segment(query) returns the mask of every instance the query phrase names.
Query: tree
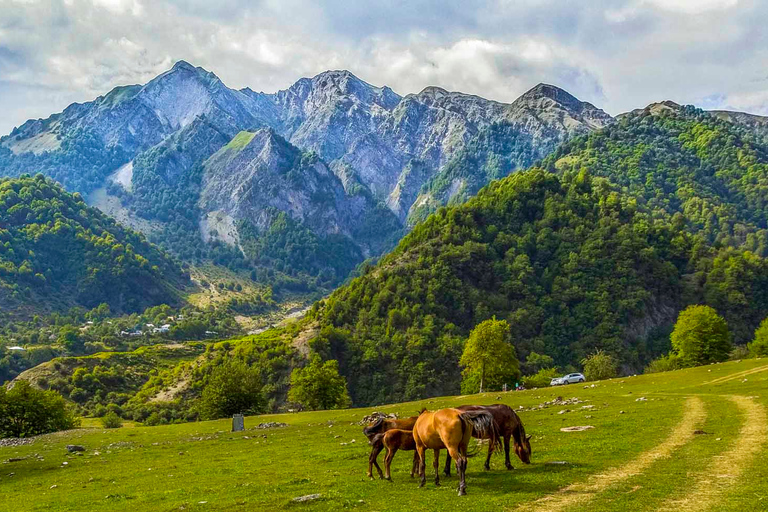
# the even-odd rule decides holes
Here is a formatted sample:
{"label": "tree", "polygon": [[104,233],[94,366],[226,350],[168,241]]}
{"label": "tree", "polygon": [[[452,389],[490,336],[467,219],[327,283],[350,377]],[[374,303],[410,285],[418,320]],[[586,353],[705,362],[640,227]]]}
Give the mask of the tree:
{"label": "tree", "polygon": [[57,342],[71,352],[81,351],[84,345],[84,343],[77,328],[71,325],[65,325],[60,330]]}
{"label": "tree", "polygon": [[768,317],[762,321],[757,329],[756,328],[754,339],[748,346],[751,357],[763,357],[768,356]]}
{"label": "tree", "polygon": [[204,419],[214,419],[228,417],[237,413],[251,414],[262,412],[265,407],[265,401],[262,391],[262,383],[259,373],[242,362],[236,361],[230,361],[222,364],[213,371],[206,383],[201,396],[200,411]]}
{"label": "tree", "polygon": [[701,305],[692,305],[680,313],[671,336],[672,345],[684,366],[697,366],[727,360],[731,349],[730,335],[725,321],[712,307]]}
{"label": "tree", "polygon": [[589,380],[602,380],[616,377],[618,373],[618,364],[615,358],[601,350],[599,350],[581,361],[584,369],[584,375]]}
{"label": "tree", "polygon": [[546,354],[539,354],[535,352],[530,352],[523,364],[524,369],[527,374],[532,375],[537,373],[545,369],[550,369],[554,367],[554,359]]}
{"label": "tree", "polygon": [[463,373],[464,379],[470,382],[475,381],[479,382],[479,392],[483,393],[487,383],[494,387],[506,380],[510,381],[519,377],[519,363],[515,355],[514,348],[510,341],[510,325],[504,320],[497,321],[495,317],[479,324],[472,330],[466,343],[459,364],[465,368]]}
{"label": "tree", "polygon": [[77,427],[79,422],[62,397],[54,391],[44,391],[33,387],[26,381],[17,381],[12,389],[8,390],[4,386],[0,386],[0,438],[7,437],[28,437]]}
{"label": "tree", "polygon": [[349,405],[350,401],[347,390],[346,380],[338,373],[338,363],[335,359],[322,362],[321,357],[315,354],[307,367],[294,369],[291,375],[291,385],[288,395],[289,400],[300,404],[306,408],[312,410],[343,408]]}

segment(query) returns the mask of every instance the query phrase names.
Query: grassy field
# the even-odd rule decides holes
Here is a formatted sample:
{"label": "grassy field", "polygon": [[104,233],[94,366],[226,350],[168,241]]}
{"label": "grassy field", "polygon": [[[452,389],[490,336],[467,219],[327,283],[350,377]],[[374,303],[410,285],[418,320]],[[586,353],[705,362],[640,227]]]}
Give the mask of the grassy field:
{"label": "grassy field", "polygon": [[[246,433],[229,433],[229,420],[156,427],[129,426],[109,431],[93,427],[45,436],[26,446],[0,448],[0,460],[21,459],[0,464],[0,511],[137,511],[208,510],[237,511],[272,510],[438,510],[461,505],[462,510],[590,511],[673,510],[768,511],[768,359],[755,359],[668,373],[624,378],[584,385],[529,391],[440,398],[374,408],[246,418]],[[533,464],[524,466],[514,459],[515,471],[503,470],[503,457],[493,457],[491,472],[482,471],[482,456],[469,459],[467,497],[456,497],[457,477],[443,478],[441,488],[432,483],[431,453],[428,457],[426,487],[421,489],[409,477],[411,452],[398,453],[393,463],[393,482],[366,479],[368,446],[357,422],[374,409],[407,416],[424,406],[433,409],[462,404],[499,402],[521,409],[519,413],[533,439]],[[580,399],[582,403],[537,408],[558,396]],[[286,428],[255,429],[259,422],[287,422]],[[87,450],[81,455],[68,455],[66,444],[82,444]],[[595,429],[572,433],[561,432],[561,427],[589,425]],[[320,499],[296,504],[292,498],[317,493]]]}

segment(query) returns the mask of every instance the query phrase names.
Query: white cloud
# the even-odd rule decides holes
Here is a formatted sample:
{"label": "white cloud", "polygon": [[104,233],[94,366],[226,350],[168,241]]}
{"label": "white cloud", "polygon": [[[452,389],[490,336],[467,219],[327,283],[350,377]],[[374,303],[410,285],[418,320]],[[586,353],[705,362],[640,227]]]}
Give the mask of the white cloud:
{"label": "white cloud", "polygon": [[146,82],[181,58],[215,72],[231,87],[270,91],[287,87],[297,79],[329,69],[347,69],[375,85],[388,85],[403,95],[433,85],[509,102],[537,82],[554,83],[614,114],[667,98],[682,102],[700,102],[712,108],[729,105],[765,113],[768,59],[768,3],[757,0],[599,0],[592,2],[563,2],[559,0],[486,0],[469,10],[463,0],[413,1],[393,7],[387,2],[327,0],[321,3],[306,0],[9,0],[0,1],[0,134],[28,119],[47,116],[74,101],[87,101],[121,84]]}

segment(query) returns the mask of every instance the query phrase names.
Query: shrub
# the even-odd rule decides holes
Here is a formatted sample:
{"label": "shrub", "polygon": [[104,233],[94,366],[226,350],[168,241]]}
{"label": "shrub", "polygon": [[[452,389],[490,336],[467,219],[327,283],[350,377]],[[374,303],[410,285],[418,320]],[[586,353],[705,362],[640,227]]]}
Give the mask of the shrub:
{"label": "shrub", "polygon": [[764,357],[768,356],[768,318],[764,319],[756,330],[754,340],[747,345],[750,355],[753,357]]}
{"label": "shrub", "polygon": [[143,424],[146,426],[156,426],[161,424],[161,419],[158,413],[157,412],[153,412],[144,420]]}
{"label": "shrub", "polygon": [[114,411],[110,411],[101,418],[101,422],[104,428],[110,429],[122,427],[122,419]]}
{"label": "shrub", "polygon": [[671,371],[681,369],[683,365],[679,357],[675,353],[671,353],[660,357],[649,364],[645,369],[645,373],[655,373]]}
{"label": "shrub", "polygon": [[555,368],[547,368],[539,370],[534,376],[526,376],[522,378],[523,385],[527,388],[540,388],[549,386],[552,379],[560,376],[559,371]]}
{"label": "shrub", "polygon": [[25,437],[74,428],[80,423],[62,397],[54,391],[43,391],[35,388],[25,381],[18,381],[11,390],[7,390],[4,386],[0,386],[0,437]]}
{"label": "shrub", "polygon": [[602,380],[616,377],[618,373],[618,364],[615,358],[601,350],[598,351],[580,361],[584,368],[583,372],[587,380]]}
{"label": "shrub", "polygon": [[700,305],[690,306],[680,313],[671,336],[672,345],[682,362],[686,366],[695,366],[724,361],[728,359],[731,348],[730,336],[726,322],[712,307]]}

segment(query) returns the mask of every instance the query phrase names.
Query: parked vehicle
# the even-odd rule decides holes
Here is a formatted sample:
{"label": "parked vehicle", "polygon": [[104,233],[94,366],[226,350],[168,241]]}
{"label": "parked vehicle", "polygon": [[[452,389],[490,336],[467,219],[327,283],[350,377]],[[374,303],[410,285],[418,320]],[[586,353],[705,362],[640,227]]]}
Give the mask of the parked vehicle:
{"label": "parked vehicle", "polygon": [[579,373],[571,373],[559,378],[555,378],[551,380],[550,385],[553,386],[584,382],[587,381],[583,374]]}

